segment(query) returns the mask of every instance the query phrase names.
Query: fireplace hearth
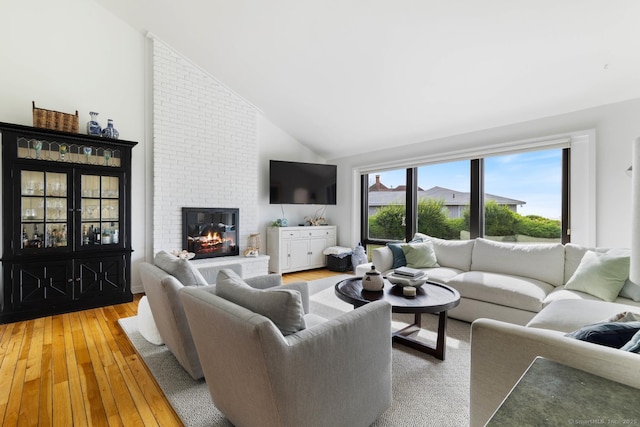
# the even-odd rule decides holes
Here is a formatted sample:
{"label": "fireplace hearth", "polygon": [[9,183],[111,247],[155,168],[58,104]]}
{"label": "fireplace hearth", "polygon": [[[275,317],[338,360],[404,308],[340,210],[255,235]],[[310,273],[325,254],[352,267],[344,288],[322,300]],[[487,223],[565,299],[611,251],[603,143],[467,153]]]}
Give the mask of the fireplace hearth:
{"label": "fireplace hearth", "polygon": [[239,235],[239,209],[231,208],[200,208],[186,207],[181,209],[183,214],[183,247],[195,254],[195,259],[239,255],[238,239]]}

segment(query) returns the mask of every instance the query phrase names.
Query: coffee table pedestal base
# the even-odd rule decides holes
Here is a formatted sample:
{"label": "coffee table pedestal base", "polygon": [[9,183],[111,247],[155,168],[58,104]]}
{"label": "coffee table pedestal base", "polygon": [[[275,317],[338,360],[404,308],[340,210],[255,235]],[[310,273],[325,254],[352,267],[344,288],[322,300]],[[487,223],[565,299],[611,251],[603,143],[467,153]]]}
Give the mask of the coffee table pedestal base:
{"label": "coffee table pedestal base", "polygon": [[408,336],[421,330],[421,313],[414,313],[414,323],[393,333],[392,337],[393,341],[407,346],[435,357],[441,360],[445,360],[446,338],[447,311],[439,312],[438,330],[437,332],[436,347],[432,347],[424,342]]}

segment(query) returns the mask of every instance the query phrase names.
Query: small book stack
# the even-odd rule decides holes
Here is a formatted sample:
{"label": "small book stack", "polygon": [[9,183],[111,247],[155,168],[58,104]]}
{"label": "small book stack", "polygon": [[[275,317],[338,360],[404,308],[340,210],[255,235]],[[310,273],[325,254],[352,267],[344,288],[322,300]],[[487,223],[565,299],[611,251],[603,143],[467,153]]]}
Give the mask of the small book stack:
{"label": "small book stack", "polygon": [[397,275],[409,278],[414,278],[412,279],[418,278],[424,275],[426,273],[423,271],[418,269],[406,267],[407,266],[405,266],[394,269],[394,275]]}

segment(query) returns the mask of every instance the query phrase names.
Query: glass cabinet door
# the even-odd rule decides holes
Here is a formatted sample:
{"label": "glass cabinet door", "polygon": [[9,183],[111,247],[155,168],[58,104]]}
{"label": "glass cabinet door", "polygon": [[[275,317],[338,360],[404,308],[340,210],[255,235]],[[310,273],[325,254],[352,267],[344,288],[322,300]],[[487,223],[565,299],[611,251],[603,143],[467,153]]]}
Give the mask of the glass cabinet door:
{"label": "glass cabinet door", "polygon": [[120,241],[120,205],[119,200],[121,179],[117,176],[110,176],[81,174],[81,246],[110,245],[117,245]]}
{"label": "glass cabinet door", "polygon": [[20,249],[35,249],[67,247],[68,243],[67,237],[69,220],[68,215],[68,174],[56,172],[20,170],[21,240]]}

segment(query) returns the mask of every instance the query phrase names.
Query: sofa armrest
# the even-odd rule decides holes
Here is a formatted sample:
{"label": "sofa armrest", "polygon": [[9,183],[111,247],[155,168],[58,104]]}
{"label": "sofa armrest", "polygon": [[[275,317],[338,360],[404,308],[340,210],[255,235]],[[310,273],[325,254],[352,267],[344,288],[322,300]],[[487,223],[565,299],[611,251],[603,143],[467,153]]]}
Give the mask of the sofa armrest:
{"label": "sofa armrest", "polygon": [[372,261],[378,271],[385,272],[391,269],[393,265],[393,254],[391,250],[386,246],[374,249],[372,253]]}
{"label": "sofa armrest", "polygon": [[540,356],[640,389],[640,372],[637,368],[640,358],[635,354],[566,337],[561,332],[526,327],[489,319],[479,319],[472,323],[471,332],[470,406],[470,426],[483,426],[488,420],[535,358]]}
{"label": "sofa armrest", "polygon": [[282,285],[282,276],[279,274],[268,274],[264,275],[256,276],[249,278],[242,278],[246,283],[252,287],[258,289],[265,289],[274,287]]}
{"label": "sofa armrest", "polygon": [[[347,402],[357,408],[353,411],[361,415],[361,419],[345,423],[330,419],[332,415],[326,412],[325,425],[356,425],[369,424],[374,421],[381,411],[391,406],[391,381],[392,359],[391,326],[391,305],[383,301],[376,301],[353,310],[321,324],[285,337],[287,345],[278,347],[272,354],[272,362],[283,369],[274,378],[296,377],[296,381],[286,381],[286,387],[276,387],[284,396],[283,401],[296,401],[295,396],[305,396],[305,401],[314,402],[314,406],[325,408]],[[353,395],[361,395],[361,390],[366,390],[367,399],[353,399]]]}
{"label": "sofa armrest", "polygon": [[240,276],[242,276],[242,264],[231,264],[229,265],[207,265],[200,267],[196,266],[198,270],[202,275],[208,284],[215,284],[217,279],[218,272],[222,269],[231,269]]}

